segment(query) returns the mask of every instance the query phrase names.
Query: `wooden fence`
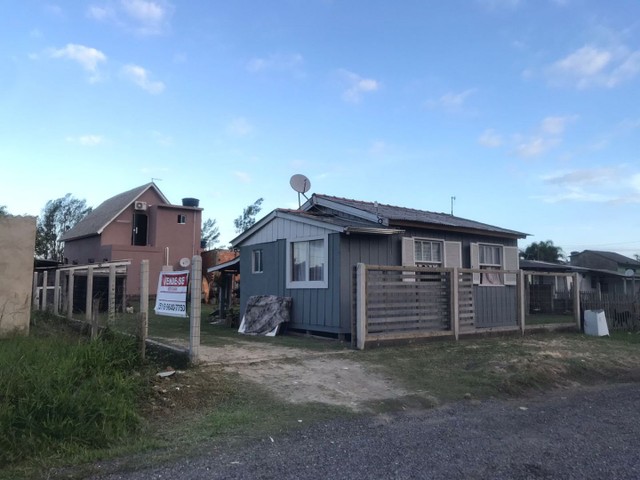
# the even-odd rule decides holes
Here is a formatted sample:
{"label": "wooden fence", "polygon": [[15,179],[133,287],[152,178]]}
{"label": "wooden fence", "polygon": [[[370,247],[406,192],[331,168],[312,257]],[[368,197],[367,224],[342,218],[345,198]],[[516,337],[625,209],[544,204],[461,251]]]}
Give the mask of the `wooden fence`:
{"label": "wooden fence", "polygon": [[582,313],[587,310],[604,310],[609,330],[628,331],[640,331],[640,300],[632,295],[616,294],[610,294],[595,292],[580,292],[580,301]]}
{"label": "wooden fence", "polygon": [[[532,272],[497,270],[491,272],[499,275],[516,274],[517,285],[506,288],[474,285],[473,276],[484,271],[475,269],[449,268],[428,268],[397,266],[383,266],[358,264],[356,268],[355,285],[355,345],[362,350],[367,343],[390,340],[404,340],[440,336],[451,336],[458,340],[459,335],[491,331],[520,331],[524,333],[529,294],[525,286],[525,276]],[[495,324],[487,323],[482,317],[492,316],[505,315],[506,306],[510,306],[507,320]],[[579,312],[579,296],[573,295],[571,304],[572,312]],[[579,314],[569,317],[570,325],[580,324]]]}

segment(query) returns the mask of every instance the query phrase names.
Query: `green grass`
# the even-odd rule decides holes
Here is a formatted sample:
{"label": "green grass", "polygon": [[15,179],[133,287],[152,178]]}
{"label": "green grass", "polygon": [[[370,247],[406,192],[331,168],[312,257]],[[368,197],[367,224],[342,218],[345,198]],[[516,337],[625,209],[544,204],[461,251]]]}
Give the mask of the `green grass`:
{"label": "green grass", "polygon": [[[0,340],[0,466],[16,463],[26,459],[62,455],[68,456],[87,449],[105,448],[136,432],[140,424],[138,405],[142,385],[140,376],[134,374],[139,364],[135,345],[130,338],[107,333],[94,341],[79,339],[67,333],[60,335],[51,334],[52,327],[48,325],[43,334]],[[48,323],[42,316],[39,323]]]}
{"label": "green grass", "polygon": [[463,398],[484,398],[492,396],[517,395],[526,391],[547,389],[576,382],[588,383],[637,379],[640,375],[640,334],[615,334],[610,337],[591,337],[576,333],[545,333],[523,336],[513,336],[466,339],[459,342],[437,341],[420,345],[373,349],[364,352],[360,359],[368,363],[371,369],[381,371],[393,377],[408,390],[426,394],[442,403]]}
{"label": "green grass", "polygon": [[565,323],[575,323],[575,319],[573,314],[562,315],[544,314],[532,314],[525,317],[525,326],[534,325],[558,324]]}

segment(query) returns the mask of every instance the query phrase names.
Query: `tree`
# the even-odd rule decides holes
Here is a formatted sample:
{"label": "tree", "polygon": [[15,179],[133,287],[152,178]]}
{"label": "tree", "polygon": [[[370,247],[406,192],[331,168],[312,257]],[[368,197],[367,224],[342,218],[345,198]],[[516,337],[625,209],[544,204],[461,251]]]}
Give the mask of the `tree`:
{"label": "tree", "polygon": [[263,201],[263,198],[259,198],[252,204],[248,206],[243,210],[243,214],[235,219],[234,222],[235,229],[238,234],[242,233],[255,224],[255,218],[257,214],[261,211],[261,205]]}
{"label": "tree", "polygon": [[548,240],[546,241],[534,242],[528,246],[522,253],[523,258],[526,260],[533,260],[557,263],[565,260],[565,255],[561,247],[554,245],[552,240]]}
{"label": "tree", "polygon": [[212,248],[219,242],[220,232],[215,219],[208,219],[202,224],[201,235],[201,243],[208,249]]}
{"label": "tree", "polygon": [[93,208],[87,206],[85,200],[76,199],[69,193],[63,197],[53,200],[49,200],[43,209],[41,214],[38,218],[37,224],[35,253],[38,257],[60,261],[63,259],[63,246],[59,240],[62,234],[74,226],[90,212]]}
{"label": "tree", "polygon": [[0,217],[3,216],[7,216],[8,214],[7,207],[3,205],[0,205]]}

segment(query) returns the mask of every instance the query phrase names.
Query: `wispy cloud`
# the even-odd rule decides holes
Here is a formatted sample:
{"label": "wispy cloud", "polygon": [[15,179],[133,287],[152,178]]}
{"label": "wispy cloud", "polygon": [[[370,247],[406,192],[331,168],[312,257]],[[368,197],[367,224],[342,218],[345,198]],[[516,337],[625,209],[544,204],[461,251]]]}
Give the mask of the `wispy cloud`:
{"label": "wispy cloud", "polygon": [[618,45],[608,48],[602,48],[591,45],[585,45],[550,65],[547,69],[547,74],[549,81],[552,85],[571,85],[581,89],[592,87],[599,87],[612,88],[637,76],[640,72],[640,50],[632,51],[624,45]]}
{"label": "wispy cloud", "polygon": [[268,71],[287,72],[291,72],[297,75],[302,75],[302,68],[304,61],[303,56],[297,53],[292,53],[288,54],[273,54],[266,57],[255,57],[249,60],[246,64],[246,69],[252,73],[259,73]]}
{"label": "wispy cloud", "polygon": [[66,142],[77,144],[83,146],[92,147],[97,146],[102,144],[106,141],[103,136],[94,134],[86,134],[88,135],[74,136],[70,136],[66,137]]}
{"label": "wispy cloud", "polygon": [[110,22],[142,35],[158,35],[166,32],[170,25],[170,19],[174,9],[171,3],[164,0],[120,0],[116,2],[112,1],[107,3],[89,5],[86,12],[87,16],[92,19],[103,22]]}
{"label": "wispy cloud", "polygon": [[477,3],[484,8],[490,10],[500,10],[507,9],[512,10],[517,8],[524,2],[521,0],[476,0]]}
{"label": "wispy cloud", "polygon": [[158,131],[152,131],[151,134],[153,139],[160,145],[166,147],[172,146],[174,144],[173,137],[171,137],[171,136]]}
{"label": "wispy cloud", "polygon": [[246,172],[240,171],[234,171],[233,174],[240,182],[245,183],[251,183],[252,179],[250,175]]}
{"label": "wispy cloud", "polygon": [[237,117],[232,120],[228,125],[226,130],[229,135],[236,137],[243,137],[247,136],[252,133],[253,129],[252,125],[246,118],[242,117]]}
{"label": "wispy cloud", "polygon": [[447,92],[437,99],[427,101],[426,105],[430,108],[439,108],[449,113],[453,113],[462,111],[467,99],[477,91],[474,87],[460,92]]}
{"label": "wispy cloud", "polygon": [[61,58],[71,60],[76,62],[82,66],[82,68],[91,74],[90,81],[94,82],[100,79],[98,68],[99,64],[107,62],[107,58],[105,54],[97,49],[77,44],[68,44],[64,47],[59,49],[51,49],[48,51],[51,58]]}
{"label": "wispy cloud", "polygon": [[143,67],[133,64],[128,64],[123,67],[121,71],[123,77],[127,79],[146,91],[151,94],[159,94],[163,92],[165,88],[165,84],[159,81],[151,80],[149,72]]}
{"label": "wispy cloud", "polygon": [[533,136],[517,143],[513,152],[518,156],[527,158],[540,156],[559,144],[560,140],[556,138],[546,138],[542,136]]}
{"label": "wispy cloud", "polygon": [[496,148],[502,146],[504,142],[502,136],[493,129],[487,129],[478,137],[478,142],[482,145],[489,148]]}
{"label": "wispy cloud", "polygon": [[578,118],[575,114],[570,116],[551,116],[547,117],[541,122],[540,129],[544,134],[553,135],[561,135],[565,130],[568,124],[574,121]]}
{"label": "wispy cloud", "polygon": [[343,91],[342,99],[350,103],[357,103],[361,101],[363,95],[374,92],[380,89],[380,82],[374,79],[361,77],[361,76],[352,72],[343,69],[339,71],[340,76],[347,85],[347,89]]}
{"label": "wispy cloud", "polygon": [[550,190],[547,194],[535,197],[547,203],[554,203],[566,201],[571,201],[597,203],[640,203],[640,173],[631,171],[626,165],[612,167],[601,167],[554,172],[541,177],[542,182]]}

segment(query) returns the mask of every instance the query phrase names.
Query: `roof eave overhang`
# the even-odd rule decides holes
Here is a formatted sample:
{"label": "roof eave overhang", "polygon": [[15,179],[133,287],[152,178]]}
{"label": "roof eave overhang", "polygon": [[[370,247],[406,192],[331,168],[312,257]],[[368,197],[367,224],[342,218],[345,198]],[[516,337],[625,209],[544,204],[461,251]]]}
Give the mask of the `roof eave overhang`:
{"label": "roof eave overhang", "polygon": [[416,222],[397,220],[391,220],[390,225],[394,227],[421,228],[426,229],[464,233],[504,238],[519,239],[525,239],[529,234],[520,232],[512,231],[501,232],[476,228],[463,227],[457,226],[443,225],[430,223]]}
{"label": "roof eave overhang", "polygon": [[382,224],[383,225],[388,225],[388,219],[358,208],[324,198],[313,195],[310,200],[309,200],[302,205],[301,210],[307,211],[316,205],[325,207],[369,221]]}

